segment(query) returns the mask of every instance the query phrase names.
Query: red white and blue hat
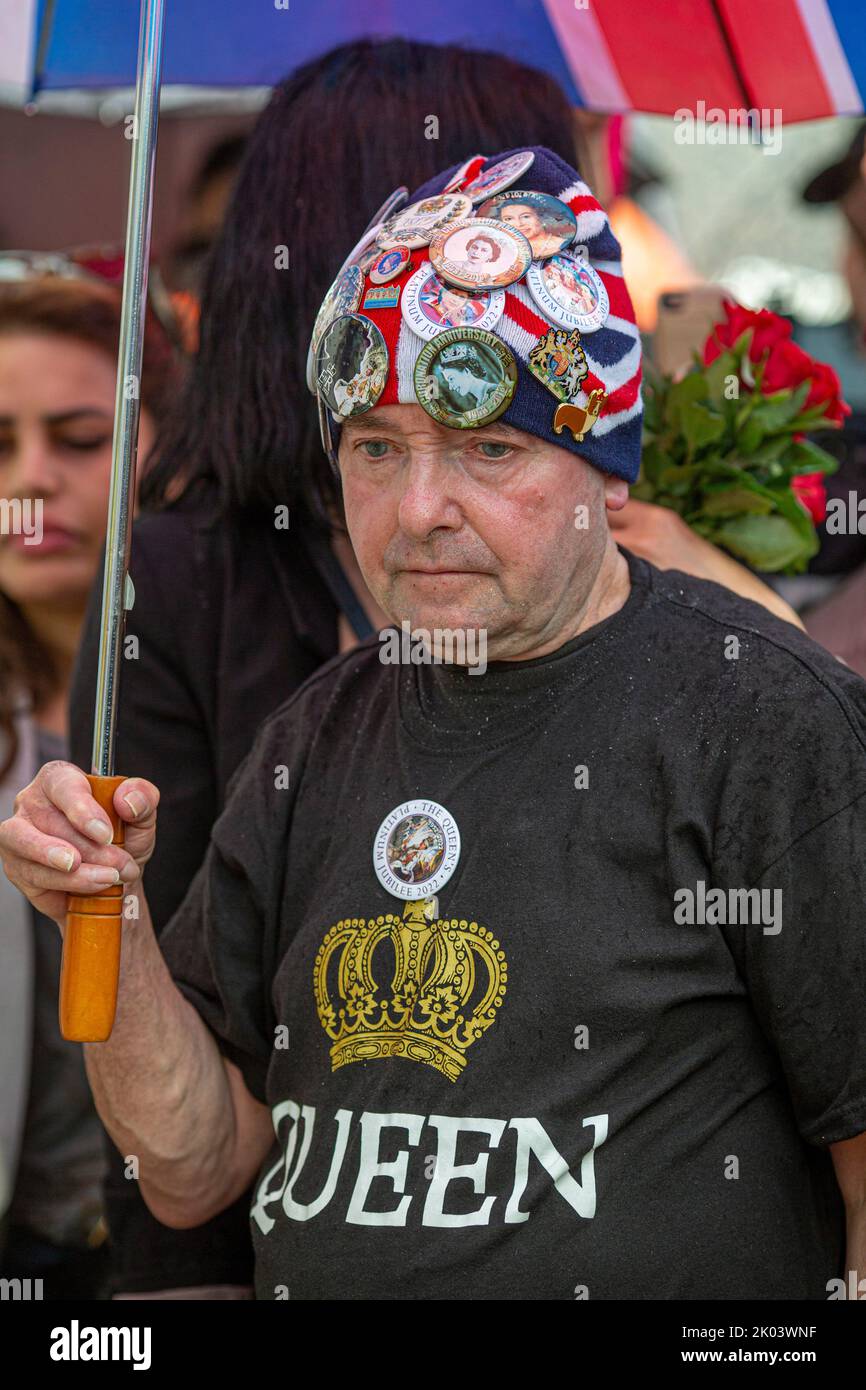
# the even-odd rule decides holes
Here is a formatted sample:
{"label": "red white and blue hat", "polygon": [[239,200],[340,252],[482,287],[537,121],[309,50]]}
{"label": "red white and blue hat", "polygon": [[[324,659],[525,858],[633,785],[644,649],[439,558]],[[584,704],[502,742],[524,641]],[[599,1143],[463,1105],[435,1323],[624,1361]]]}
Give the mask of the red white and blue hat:
{"label": "red white and blue hat", "polygon": [[[407,207],[420,204],[432,227],[430,243],[418,246],[417,220],[411,223],[413,247],[401,261],[393,256],[383,264],[395,242],[394,220],[371,231],[343,268],[320,313],[311,347],[310,385],[319,397],[320,417],[328,416],[327,445],[343,417],[390,403],[420,404],[443,423],[465,428],[493,418],[578,454],[603,472],[634,482],[639,472],[642,416],[640,335],[623,275],[621,249],[602,207],[574,169],[546,147],[525,148],[488,157],[478,156],[441,174],[416,190]],[[559,253],[555,236],[536,241],[529,265],[519,259],[520,277],[477,285],[455,273],[442,244],[455,228],[454,246],[472,236],[471,219],[484,223],[476,234],[489,242],[485,253],[503,264],[495,245],[526,243],[515,218],[496,223],[503,206],[520,204],[519,192],[533,193],[525,202],[543,210],[564,204],[556,232],[568,227]],[[498,409],[467,411],[462,418],[430,405],[427,363],[460,364],[460,347],[471,359],[480,341],[483,358],[502,373]],[[415,310],[429,277],[471,300],[471,311],[486,328],[454,327],[444,314],[422,321]],[[333,343],[364,367],[347,382],[339,378],[336,398],[332,384],[340,374]],[[497,182],[495,170],[499,164],[521,172]]]}

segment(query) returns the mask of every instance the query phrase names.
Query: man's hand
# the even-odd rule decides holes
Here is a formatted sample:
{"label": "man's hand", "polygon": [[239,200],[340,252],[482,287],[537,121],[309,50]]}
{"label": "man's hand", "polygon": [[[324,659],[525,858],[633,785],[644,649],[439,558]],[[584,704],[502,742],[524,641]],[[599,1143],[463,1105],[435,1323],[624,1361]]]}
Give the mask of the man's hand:
{"label": "man's hand", "polygon": [[137,881],[154,848],[159,791],[153,783],[141,778],[127,778],[114,793],[114,808],[126,825],[124,848],[111,845],[111,822],[93,797],[85,774],[71,762],[53,761],[44,765],[30,784],[16,795],[14,816],[0,824],[0,858],[8,878],[40,912],[64,925],[67,893],[89,895],[121,880],[128,885]]}

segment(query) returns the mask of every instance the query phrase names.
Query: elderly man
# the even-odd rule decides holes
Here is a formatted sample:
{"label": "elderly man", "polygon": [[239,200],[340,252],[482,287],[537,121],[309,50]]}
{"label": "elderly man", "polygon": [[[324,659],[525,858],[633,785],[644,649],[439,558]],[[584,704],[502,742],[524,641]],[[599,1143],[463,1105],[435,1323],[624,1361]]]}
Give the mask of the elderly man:
{"label": "elderly man", "polygon": [[[523,151],[521,186],[563,199],[577,215],[577,242],[608,307],[598,325],[567,337],[582,385],[568,397],[538,347],[552,327],[522,280],[507,287],[497,322],[417,340],[395,303],[326,324],[319,358],[352,368],[373,337],[390,365],[376,396],[338,420],[328,374],[318,374],[324,446],[339,468],[350,534],[367,584],[392,623],[428,634],[410,662],[391,664],[377,639],[335,660],[262,725],[184,903],[157,947],[140,878],[154,843],[159,789],[133,777],[114,796],[128,836],[120,850],[80,771],[57,763],[0,834],[6,871],[36,905],[63,925],[65,897],[123,877],[129,897],[117,1020],[109,1042],[86,1045],[87,1070],[101,1116],[122,1153],[137,1156],[142,1195],[160,1221],[182,1228],[208,1220],[257,1180],[251,1213],[259,1298],[827,1298],[866,1274],[866,835],[866,685],[794,628],[714,585],[658,569],[616,548],[606,517],[623,506],[640,459],[639,340],[608,220],[580,178],[547,150]],[[435,391],[439,359],[461,341],[479,346],[496,386],[483,408],[462,413]],[[459,632],[485,633],[488,665],[482,677],[441,654]],[[457,176],[451,170],[415,196],[441,193]]]}

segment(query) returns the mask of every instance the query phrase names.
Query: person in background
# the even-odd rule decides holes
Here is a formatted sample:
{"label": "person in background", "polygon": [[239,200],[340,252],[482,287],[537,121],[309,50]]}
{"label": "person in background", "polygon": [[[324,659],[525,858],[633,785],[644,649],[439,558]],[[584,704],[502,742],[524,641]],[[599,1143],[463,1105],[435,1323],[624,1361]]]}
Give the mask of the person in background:
{"label": "person in background", "polygon": [[[385,620],[365,587],[343,524],[340,493],[322,453],[316,410],[305,386],[306,356],[315,315],[338,266],[357,240],[359,215],[371,217],[397,185],[422,183],[442,167],[464,163],[467,153],[539,144],[574,164],[576,123],[569,101],[551,78],[500,55],[410,42],[365,40],[340,47],[297,70],[278,86],[250,135],[220,235],[209,258],[202,295],[199,351],[141,487],[142,514],[133,528],[131,570],[137,596],[126,630],[138,638],[139,659],[126,663],[118,719],[116,768],[134,770],[161,788],[159,844],[147,871],[148,898],[157,936],[179,906],[205,855],[211,828],[223,809],[231,777],[251,748],[258,725],[327,660],[373,633]],[[113,1146],[109,1146],[108,1221],[114,1256],[111,1285],[117,1298],[251,1298],[252,1270],[248,1193],[199,1229],[169,1230],[152,1217]],[[89,769],[100,595],[94,590],[72,693],[72,761]],[[39,819],[50,796],[51,774],[41,773],[19,797],[19,814]],[[438,139],[429,139],[431,113],[439,112]]]}
{"label": "person in background", "polygon": [[210,149],[193,179],[172,245],[160,262],[160,271],[167,287],[174,294],[187,293],[196,298],[200,297],[209,254],[218,236],[244,154],[246,135],[234,134],[221,140]]}
{"label": "person in background", "polygon": [[[839,471],[827,479],[828,520],[820,527],[821,550],[810,566],[810,574],[833,584],[832,591],[819,597],[802,611],[807,632],[860,674],[866,676],[866,505],[860,513],[859,503],[866,500],[866,123],[860,125],[843,157],[812,178],[802,197],[812,205],[835,203],[846,220],[846,235],[842,266],[851,298],[852,314],[844,324],[809,332],[822,335],[821,350],[839,373],[845,395],[855,408],[842,429],[827,445],[839,460]],[[797,338],[808,352],[813,347],[802,329]]]}
{"label": "person in background", "polygon": [[[40,766],[67,755],[69,686],[89,596],[100,563],[109,491],[120,300],[118,290],[85,278],[40,277],[0,284],[0,493],[4,515],[0,543],[0,817],[11,815],[15,794]],[[106,1272],[102,1192],[105,1160],[102,1132],[86,1080],[81,1047],[60,1037],[57,1014],[61,944],[4,877],[0,883],[0,909],[4,930],[0,979],[0,1273],[4,1277],[43,1278],[45,1298],[95,1297]],[[174,385],[176,365],[156,326],[148,324],[139,451],[149,450]]]}

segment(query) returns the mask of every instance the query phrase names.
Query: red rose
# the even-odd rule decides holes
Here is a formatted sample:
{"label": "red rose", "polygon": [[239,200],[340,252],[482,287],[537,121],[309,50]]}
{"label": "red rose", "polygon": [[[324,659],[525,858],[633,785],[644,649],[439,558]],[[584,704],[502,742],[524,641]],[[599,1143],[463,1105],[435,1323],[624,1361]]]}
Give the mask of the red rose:
{"label": "red rose", "polygon": [[766,351],[778,343],[791,337],[791,325],[789,321],[767,310],[753,311],[731,301],[723,301],[727,321],[714,325],[704,346],[703,359],[704,365],[709,365],[726,349],[731,347],[750,327],[753,332],[748,354],[752,362],[759,362]]}
{"label": "red rose", "polygon": [[808,380],[812,383],[803,409],[809,409],[823,403],[827,404],[823,417],[841,424],[845,416],[851,413],[851,407],[841,399],[841,387],[837,373],[828,365],[813,359],[794,343],[789,341],[779,343],[771,350],[766,366],[762,382],[762,393],[769,394],[787,388],[794,389],[803,382]]}
{"label": "red rose", "polygon": [[845,417],[851,413],[851,408],[841,397],[841,386],[837,373],[828,364],[812,360],[812,385],[806,403],[807,409],[826,401],[827,405],[823,418],[835,421],[841,424]]}
{"label": "red rose", "polygon": [[818,473],[796,475],[791,478],[791,485],[796,497],[805,507],[816,524],[822,522],[826,516],[826,492],[824,476]]}
{"label": "red rose", "polygon": [[804,381],[811,378],[816,364],[798,345],[789,340],[784,340],[777,343],[771,350],[766,364],[762,381],[762,394],[771,394],[784,389],[793,390]]}

